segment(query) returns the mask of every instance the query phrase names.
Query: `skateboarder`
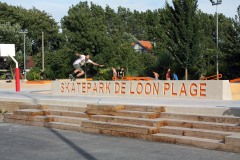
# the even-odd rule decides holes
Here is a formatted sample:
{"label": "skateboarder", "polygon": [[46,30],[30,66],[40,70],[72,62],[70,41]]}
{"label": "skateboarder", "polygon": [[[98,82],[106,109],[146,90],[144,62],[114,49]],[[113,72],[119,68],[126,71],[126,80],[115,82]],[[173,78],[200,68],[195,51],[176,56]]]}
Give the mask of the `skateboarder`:
{"label": "skateboarder", "polygon": [[96,66],[104,67],[103,66],[105,65],[101,65],[99,64],[94,62],[90,59],[90,55],[89,54],[83,55],[79,53],[76,53],[76,56],[80,57],[74,61],[73,66],[75,69],[73,73],[69,75],[69,78],[74,81],[77,80],[75,79],[81,76],[85,73],[83,69],[82,70],[82,66],[86,64],[86,63],[90,63]]}

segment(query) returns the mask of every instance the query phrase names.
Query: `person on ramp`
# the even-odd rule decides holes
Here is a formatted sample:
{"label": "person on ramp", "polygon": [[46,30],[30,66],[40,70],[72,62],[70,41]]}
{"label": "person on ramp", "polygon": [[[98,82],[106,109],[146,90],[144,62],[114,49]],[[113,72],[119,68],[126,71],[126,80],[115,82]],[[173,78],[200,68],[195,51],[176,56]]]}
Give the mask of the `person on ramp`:
{"label": "person on ramp", "polygon": [[75,69],[72,74],[69,74],[69,78],[74,81],[77,80],[75,79],[85,74],[84,70],[82,69],[82,65],[83,67],[86,63],[90,63],[96,66],[104,67],[103,66],[105,65],[101,65],[92,61],[90,58],[90,55],[89,54],[83,55],[79,53],[75,53],[77,54],[75,55],[80,57],[74,61],[73,66]]}

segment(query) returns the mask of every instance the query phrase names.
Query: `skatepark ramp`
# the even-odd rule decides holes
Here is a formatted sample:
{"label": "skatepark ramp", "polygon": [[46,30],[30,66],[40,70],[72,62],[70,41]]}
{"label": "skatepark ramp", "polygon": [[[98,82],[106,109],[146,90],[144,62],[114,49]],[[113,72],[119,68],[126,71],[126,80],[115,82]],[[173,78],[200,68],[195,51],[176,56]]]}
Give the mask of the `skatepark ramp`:
{"label": "skatepark ramp", "polygon": [[203,107],[200,109],[199,107],[163,106],[152,106],[130,105],[119,105],[91,104],[79,106],[44,105],[34,105],[24,104],[20,103],[18,108],[11,113],[4,114],[4,122],[10,123],[14,123],[52,128],[85,132],[89,133],[102,134],[114,136],[121,136],[168,143],[189,145],[202,148],[235,152],[240,152],[240,113],[239,109],[223,108],[211,108]]}

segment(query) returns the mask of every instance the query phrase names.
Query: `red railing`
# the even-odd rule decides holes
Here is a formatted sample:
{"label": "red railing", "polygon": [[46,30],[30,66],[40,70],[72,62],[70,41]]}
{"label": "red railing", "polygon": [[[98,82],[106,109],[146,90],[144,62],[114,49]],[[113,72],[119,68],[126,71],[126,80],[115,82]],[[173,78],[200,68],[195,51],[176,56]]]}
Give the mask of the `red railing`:
{"label": "red railing", "polygon": [[219,75],[213,75],[208,77],[204,77],[200,79],[202,80],[214,80],[221,79],[222,78],[222,74],[217,74]]}
{"label": "red railing", "polygon": [[120,78],[114,77],[112,77],[112,80],[143,80],[148,81],[149,80],[153,80],[153,78],[149,77],[135,77],[128,76]]}
{"label": "red railing", "polygon": [[233,83],[240,82],[240,78],[238,78],[230,80],[230,83]]}

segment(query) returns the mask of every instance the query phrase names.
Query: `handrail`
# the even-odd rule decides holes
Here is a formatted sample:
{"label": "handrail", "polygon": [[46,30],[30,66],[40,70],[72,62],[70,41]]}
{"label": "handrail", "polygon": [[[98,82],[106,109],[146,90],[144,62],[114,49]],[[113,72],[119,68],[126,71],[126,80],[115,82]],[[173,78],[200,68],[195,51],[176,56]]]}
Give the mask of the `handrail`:
{"label": "handrail", "polygon": [[202,78],[201,80],[214,80],[221,79],[222,78],[222,74],[217,74],[219,75],[214,75],[207,77]]}
{"label": "handrail", "polygon": [[240,78],[238,78],[230,80],[230,83],[240,82]]}
{"label": "handrail", "polygon": [[115,76],[111,78],[113,79],[111,80],[144,80],[146,81],[151,80],[155,80],[153,78],[149,77],[134,77],[128,76],[120,78],[119,78]]}

